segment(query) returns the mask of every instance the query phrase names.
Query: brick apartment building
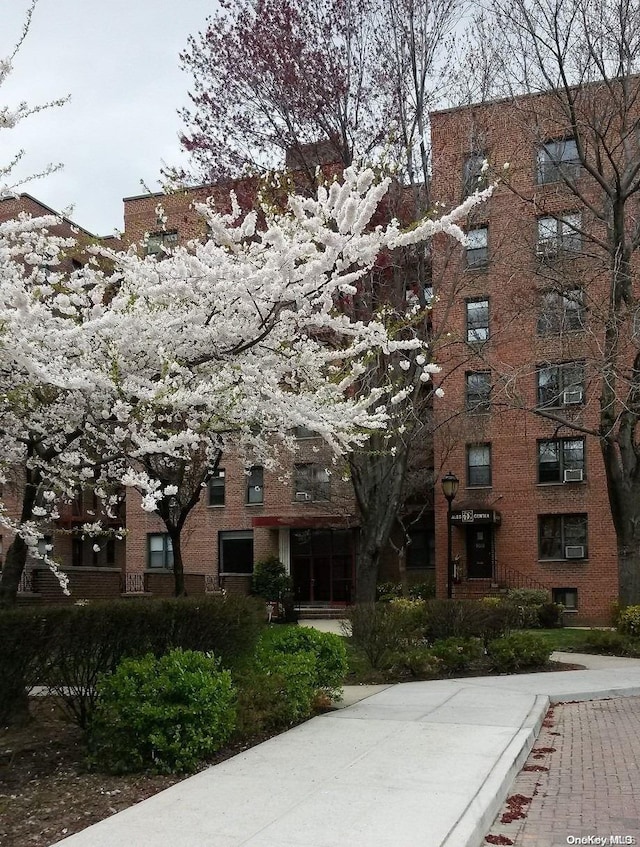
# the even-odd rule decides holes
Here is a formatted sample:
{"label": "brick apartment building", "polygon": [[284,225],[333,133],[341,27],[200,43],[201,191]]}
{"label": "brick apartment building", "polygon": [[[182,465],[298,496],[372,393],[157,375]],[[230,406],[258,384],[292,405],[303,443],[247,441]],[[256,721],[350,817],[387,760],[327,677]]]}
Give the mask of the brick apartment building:
{"label": "brick apartment building", "polygon": [[[596,190],[580,167],[575,142],[561,121],[554,119],[554,104],[550,96],[531,97],[439,112],[432,115],[433,196],[453,206],[485,179],[482,162],[489,162],[488,177],[505,175],[490,201],[476,210],[468,222],[469,245],[466,250],[452,250],[440,240],[434,252],[435,325],[445,322],[449,334],[438,355],[446,394],[438,407],[439,419],[434,446],[437,468],[455,473],[461,482],[452,510],[453,596],[464,597],[496,593],[496,586],[545,587],[581,622],[607,623],[618,591],[617,549],[599,440],[585,431],[597,428],[601,407],[598,362],[603,333],[597,316],[605,311],[609,288],[606,259],[585,236],[599,225],[561,177],[581,181],[582,193],[597,198]],[[436,537],[438,588],[443,596],[447,586],[447,505],[441,492],[436,490]],[[537,408],[549,413],[547,418],[534,414]]]}

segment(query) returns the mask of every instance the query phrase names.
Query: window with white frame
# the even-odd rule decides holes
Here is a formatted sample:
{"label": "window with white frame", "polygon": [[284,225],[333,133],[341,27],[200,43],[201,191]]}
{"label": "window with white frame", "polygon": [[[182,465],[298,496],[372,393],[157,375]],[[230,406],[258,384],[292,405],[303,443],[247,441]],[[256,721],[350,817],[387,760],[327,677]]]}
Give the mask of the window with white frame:
{"label": "window with white frame", "polygon": [[488,248],[488,227],[481,227],[472,229],[467,232],[466,258],[467,267],[473,269],[482,268],[487,266],[489,257]]}
{"label": "window with white frame", "polygon": [[156,533],[147,535],[148,541],[148,567],[151,569],[167,569],[172,568],[174,563],[173,554],[172,542],[168,533]]}
{"label": "window with white frame", "polygon": [[475,299],[466,301],[466,339],[468,343],[478,343],[487,341],[489,337],[489,301],[485,298],[480,299]]}
{"label": "window with white frame", "polygon": [[225,506],[225,487],[226,477],[224,468],[217,468],[213,473],[209,480],[208,486],[209,506]]}
{"label": "window with white frame", "polygon": [[467,445],[467,481],[468,487],[488,487],[492,485],[491,468],[491,445],[487,443],[482,444]]}
{"label": "window with white frame", "polygon": [[300,463],[294,465],[294,500],[298,502],[325,501],[330,500],[330,475],[327,469],[316,463]]}
{"label": "window with white frame", "polygon": [[561,439],[538,440],[538,483],[559,483],[582,482],[585,477],[585,438],[561,438]]}
{"label": "window with white frame", "polygon": [[539,559],[544,560],[578,560],[585,559],[588,554],[587,516],[583,514],[552,514],[538,516],[539,536]]}
{"label": "window with white frame", "polygon": [[475,413],[487,413],[490,409],[491,381],[491,373],[487,371],[469,372],[466,375],[466,397],[465,399],[467,411]]}
{"label": "window with white frame", "polygon": [[568,363],[539,365],[536,370],[537,390],[537,406],[544,408],[554,408],[578,406],[584,403],[585,397],[585,375],[583,362],[566,362]]}
{"label": "window with white frame", "polygon": [[544,184],[562,181],[563,179],[575,180],[580,172],[580,161],[575,138],[566,138],[546,142],[538,147],[537,151],[536,172],[537,184]]}
{"label": "window with white frame", "polygon": [[147,237],[145,245],[147,255],[161,258],[168,252],[177,245],[179,239],[177,231],[162,231],[158,232],[150,233]]}
{"label": "window with white frame", "polygon": [[581,248],[581,213],[570,213],[565,215],[539,217],[537,221],[537,239],[536,251],[539,257],[551,257],[579,252]]}
{"label": "window with white frame", "polygon": [[264,468],[261,466],[254,466],[250,468],[247,480],[247,485],[246,500],[247,504],[263,504],[264,500]]}
{"label": "window with white frame", "polygon": [[249,575],[253,573],[253,533],[250,529],[242,531],[219,531],[219,569],[221,574],[226,575],[232,574],[241,575]]}
{"label": "window with white frame", "polygon": [[539,314],[537,324],[537,331],[539,335],[551,335],[584,330],[585,326],[585,316],[586,312],[584,300],[584,291],[580,286],[559,291],[547,291],[542,294]]}

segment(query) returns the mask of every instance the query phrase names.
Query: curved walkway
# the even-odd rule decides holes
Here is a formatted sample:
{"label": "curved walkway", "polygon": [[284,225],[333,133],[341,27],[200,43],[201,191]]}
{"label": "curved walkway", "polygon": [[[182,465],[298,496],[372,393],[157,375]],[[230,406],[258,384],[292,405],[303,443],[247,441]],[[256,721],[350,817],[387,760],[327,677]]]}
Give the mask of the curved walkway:
{"label": "curved walkway", "polygon": [[550,703],[640,695],[640,660],[556,654],[555,658],[586,665],[588,670],[408,683],[370,692],[367,687],[347,691],[348,698],[359,702],[312,720],[185,780],[133,807],[58,843],[67,847],[275,847],[479,847],[536,738]]}

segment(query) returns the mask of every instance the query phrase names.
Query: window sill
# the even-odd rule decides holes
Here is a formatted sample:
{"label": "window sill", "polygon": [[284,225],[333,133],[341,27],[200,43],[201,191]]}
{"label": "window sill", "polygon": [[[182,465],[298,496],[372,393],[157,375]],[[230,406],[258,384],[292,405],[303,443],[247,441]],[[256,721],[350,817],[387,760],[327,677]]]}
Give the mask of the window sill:
{"label": "window sill", "polygon": [[259,503],[245,503],[245,506],[251,508],[259,507],[263,507],[265,505],[263,501]]}
{"label": "window sill", "polygon": [[585,485],[588,480],[584,479],[580,481],[568,481],[540,482],[536,483],[538,488],[552,488],[557,487],[572,486]]}
{"label": "window sill", "polygon": [[208,504],[207,508],[216,509],[220,509],[225,508],[226,504]]}
{"label": "window sill", "polygon": [[487,273],[489,269],[489,261],[481,265],[465,265],[465,271],[472,273]]}
{"label": "window sill", "polygon": [[484,485],[468,485],[466,486],[466,490],[476,491],[481,490],[491,490],[493,486],[491,485],[493,484],[488,484]]}
{"label": "window sill", "polygon": [[249,573],[242,573],[226,572],[222,572],[218,575],[223,578],[226,577],[242,577],[253,578],[253,572]]}
{"label": "window sill", "polygon": [[537,559],[538,563],[543,565],[546,564],[556,564],[561,563],[565,564],[570,563],[580,563],[578,564],[588,563],[589,559],[587,557],[583,558],[568,559],[566,558],[550,559]]}

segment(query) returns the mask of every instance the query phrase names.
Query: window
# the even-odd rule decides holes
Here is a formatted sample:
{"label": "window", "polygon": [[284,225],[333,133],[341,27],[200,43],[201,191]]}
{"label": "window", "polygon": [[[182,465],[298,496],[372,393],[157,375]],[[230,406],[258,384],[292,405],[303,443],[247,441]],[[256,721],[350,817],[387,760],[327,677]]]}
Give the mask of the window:
{"label": "window", "polygon": [[262,504],[264,501],[264,470],[262,466],[254,466],[250,469],[247,481],[247,495],[246,502],[249,504]]}
{"label": "window", "polygon": [[489,301],[485,299],[471,300],[466,302],[466,339],[468,343],[474,343],[487,341],[489,337]]}
{"label": "window", "polygon": [[109,538],[106,543],[105,548],[105,561],[107,567],[111,567],[115,566],[116,552],[115,539]]}
{"label": "window", "polygon": [[294,500],[302,502],[309,501],[328,501],[330,498],[330,474],[326,469],[317,464],[309,463],[297,464],[294,467]]}
{"label": "window", "polygon": [[173,555],[172,542],[168,533],[148,534],[148,568],[173,568]]}
{"label": "window", "polygon": [[561,604],[565,610],[570,612],[577,611],[578,605],[578,595],[577,588],[554,588],[552,591],[552,599],[554,603]]}
{"label": "window", "polygon": [[486,487],[491,486],[491,444],[467,445],[467,483],[469,487]]}
{"label": "window", "polygon": [[434,567],[434,552],[435,542],[433,530],[423,529],[417,529],[415,530],[410,530],[408,534],[410,542],[406,549],[406,565],[407,569],[422,569]]}
{"label": "window", "polygon": [[466,253],[467,267],[472,268],[480,268],[485,267],[488,263],[488,231],[487,226],[467,231],[467,242]]}
{"label": "window", "polygon": [[560,140],[549,141],[539,147],[537,151],[537,184],[543,184],[561,181],[564,177],[573,180],[579,175],[580,163],[575,139],[569,138]]}
{"label": "window", "polygon": [[585,318],[584,292],[582,288],[577,287],[561,291],[548,291],[543,293],[537,325],[537,331],[539,335],[560,334],[564,332],[585,330]]}
{"label": "window", "polygon": [[587,557],[587,516],[583,514],[567,514],[563,515],[547,515],[539,516],[539,558],[543,560],[562,560],[583,559]]}
{"label": "window", "polygon": [[72,537],[72,548],[71,552],[72,554],[71,561],[72,567],[84,567],[84,543],[81,537]]}
{"label": "window", "polygon": [[572,213],[559,216],[546,216],[538,218],[537,225],[537,254],[542,257],[556,256],[560,254],[573,253],[580,251],[581,247],[581,217],[580,213]]}
{"label": "window", "polygon": [[253,573],[253,531],[223,531],[219,533],[219,569],[221,574],[239,574],[244,575]]}
{"label": "window", "polygon": [[543,440],[538,442],[538,483],[546,483],[581,482],[584,478],[584,457],[585,445],[584,438],[567,438],[563,439]]}
{"label": "window", "polygon": [[51,549],[46,549],[52,547],[53,539],[51,535],[46,535],[38,540],[38,546],[37,544],[38,553],[42,556],[48,553],[51,553]]}
{"label": "window", "polygon": [[318,433],[310,429],[303,425],[294,427],[293,432],[296,439],[302,439],[313,438],[318,437]]}
{"label": "window", "polygon": [[225,506],[225,472],[224,468],[218,468],[213,473],[209,481],[209,506]]}
{"label": "window", "polygon": [[537,402],[539,407],[547,408],[576,406],[584,403],[584,364],[580,362],[571,362],[560,364],[538,366],[537,371]]}
{"label": "window", "polygon": [[491,373],[487,371],[485,372],[472,372],[466,374],[466,409],[471,412],[480,413],[488,412],[490,404],[491,382]]}
{"label": "window", "polygon": [[178,242],[178,233],[175,231],[169,231],[165,232],[155,232],[148,235],[146,242],[146,255],[151,256],[162,257],[169,250],[176,246]]}
{"label": "window", "polygon": [[477,190],[483,190],[487,184],[487,178],[486,174],[487,170],[485,166],[486,157],[484,152],[474,152],[469,155],[465,162],[463,170],[463,197],[471,196]]}

